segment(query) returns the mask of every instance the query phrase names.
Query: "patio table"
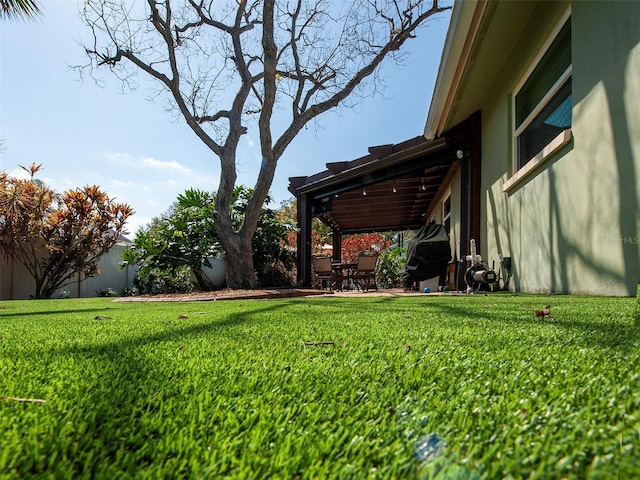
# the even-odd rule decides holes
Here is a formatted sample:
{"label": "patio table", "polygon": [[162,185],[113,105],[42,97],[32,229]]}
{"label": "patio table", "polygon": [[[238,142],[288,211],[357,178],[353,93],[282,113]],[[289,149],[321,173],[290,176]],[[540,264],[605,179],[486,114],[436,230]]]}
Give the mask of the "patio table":
{"label": "patio table", "polygon": [[347,289],[351,289],[350,281],[351,277],[357,268],[357,262],[332,262],[332,267],[337,273],[343,277],[343,286],[345,279],[347,282]]}

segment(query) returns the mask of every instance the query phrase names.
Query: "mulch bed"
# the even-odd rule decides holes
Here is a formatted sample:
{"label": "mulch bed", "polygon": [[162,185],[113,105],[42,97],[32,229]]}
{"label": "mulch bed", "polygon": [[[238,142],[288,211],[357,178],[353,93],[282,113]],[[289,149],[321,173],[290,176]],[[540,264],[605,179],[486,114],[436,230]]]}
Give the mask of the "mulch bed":
{"label": "mulch bed", "polygon": [[197,291],[197,292],[154,295],[142,295],[130,297],[121,297],[114,300],[117,302],[182,302],[209,301],[241,299],[289,298],[294,297],[331,294],[331,291],[326,291],[311,289],[281,288],[283,289],[269,289],[243,290],[225,289],[208,292]]}

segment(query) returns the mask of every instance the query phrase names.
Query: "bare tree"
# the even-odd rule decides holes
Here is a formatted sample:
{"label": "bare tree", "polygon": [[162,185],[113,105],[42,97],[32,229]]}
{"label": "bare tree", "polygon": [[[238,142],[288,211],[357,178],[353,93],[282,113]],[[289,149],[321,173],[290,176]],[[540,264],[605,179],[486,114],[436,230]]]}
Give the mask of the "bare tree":
{"label": "bare tree", "polygon": [[[380,85],[376,71],[386,57],[402,60],[400,48],[427,19],[451,7],[438,5],[438,0],[362,0],[329,2],[325,0],[241,0],[218,2],[211,0],[146,0],[145,10],[127,0],[85,0],[83,19],[93,32],[93,43],[84,45],[90,61],[81,72],[108,68],[130,88],[137,88],[135,73],[142,72],[156,81],[158,94],[166,94],[170,102],[200,139],[221,161],[221,175],[218,187],[215,221],[228,262],[227,284],[232,288],[252,288],[256,286],[251,243],[263,202],[271,186],[279,159],[300,130],[322,113],[372,92]],[[239,230],[234,227],[229,214],[232,194],[236,181],[236,156],[241,135],[258,128],[262,162],[244,220]],[[274,114],[277,110],[279,126],[283,116],[285,126],[275,132]]]}

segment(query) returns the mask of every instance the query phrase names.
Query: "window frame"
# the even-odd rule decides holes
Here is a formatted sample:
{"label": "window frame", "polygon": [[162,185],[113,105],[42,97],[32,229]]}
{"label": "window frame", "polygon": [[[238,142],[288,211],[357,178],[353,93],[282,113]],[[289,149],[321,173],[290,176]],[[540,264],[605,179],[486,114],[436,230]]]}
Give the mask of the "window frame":
{"label": "window frame", "polygon": [[[442,212],[442,225],[444,225],[447,232],[450,236],[451,230],[451,219],[452,215],[451,200],[451,189],[449,188],[447,192],[443,195],[442,200],[441,206]],[[448,202],[449,211],[447,213],[445,207]],[[449,222],[447,226],[447,221]]]}
{"label": "window frame", "polygon": [[511,169],[511,176],[503,186],[503,191],[507,192],[520,182],[555,153],[570,142],[572,137],[570,127],[564,130],[547,144],[538,154],[520,165],[518,141],[520,137],[534,121],[542,111],[548,106],[550,102],[572,77],[573,60],[565,70],[518,127],[517,124],[516,98],[548,51],[559,34],[571,17],[571,9],[570,5],[563,14],[539,50],[534,59],[516,84],[510,97],[511,111],[512,150]]}

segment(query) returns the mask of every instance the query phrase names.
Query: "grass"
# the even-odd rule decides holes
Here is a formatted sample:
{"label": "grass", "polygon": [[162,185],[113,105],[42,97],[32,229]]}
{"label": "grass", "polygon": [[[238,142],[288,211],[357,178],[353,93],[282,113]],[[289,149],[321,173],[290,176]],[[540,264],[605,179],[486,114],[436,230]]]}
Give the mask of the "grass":
{"label": "grass", "polygon": [[[498,478],[640,478],[640,323],[635,299],[500,294],[451,297],[316,298],[195,303],[115,303],[107,298],[0,303],[0,474],[0,478],[375,478],[493,479]],[[415,455],[415,447],[429,434],[436,433],[447,443],[441,456],[423,463]],[[552,317],[536,318],[532,312],[551,304]],[[46,400],[41,403],[16,399]]]}

